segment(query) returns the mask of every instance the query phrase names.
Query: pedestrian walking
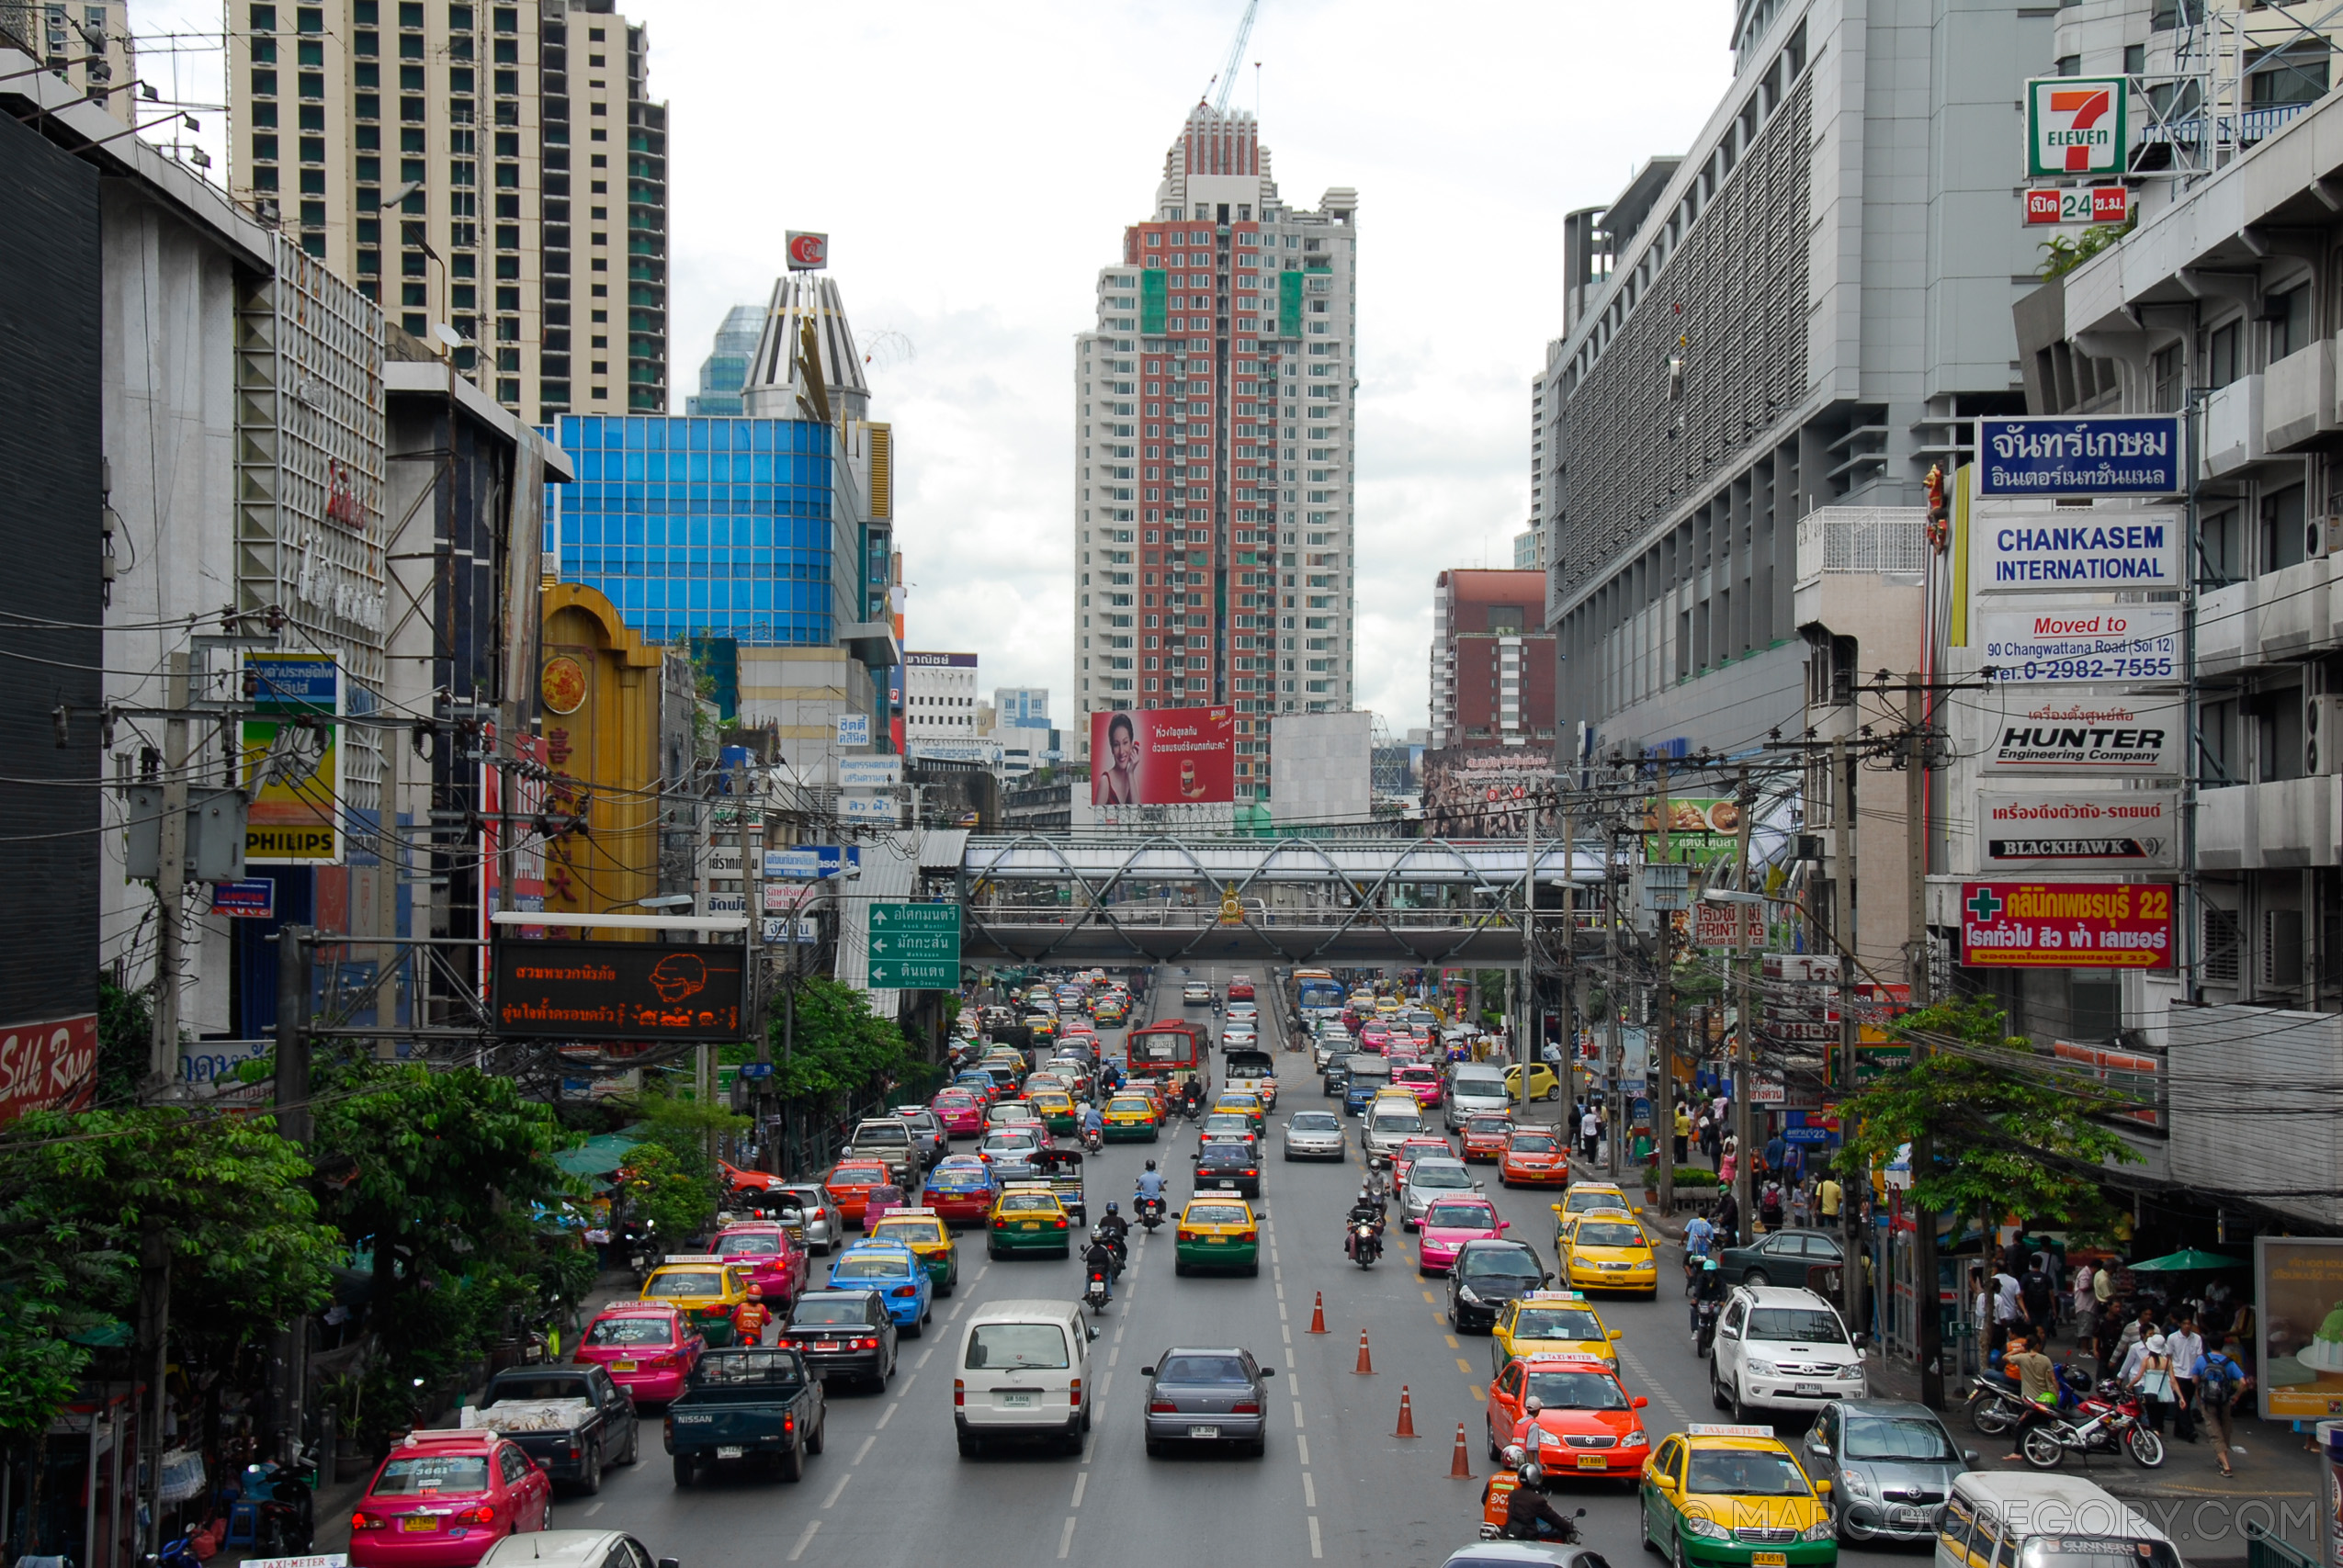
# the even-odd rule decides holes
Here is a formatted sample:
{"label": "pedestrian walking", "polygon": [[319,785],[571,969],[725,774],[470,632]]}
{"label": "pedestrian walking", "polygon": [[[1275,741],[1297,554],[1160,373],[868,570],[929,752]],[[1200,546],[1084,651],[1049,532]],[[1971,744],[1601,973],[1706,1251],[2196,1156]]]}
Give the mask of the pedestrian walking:
{"label": "pedestrian walking", "polygon": [[1816,1195],[1820,1223],[1827,1228],[1839,1228],[1843,1200],[1843,1189],[1834,1177],[1826,1169],[1817,1185]]}
{"label": "pedestrian walking", "polygon": [[1740,1212],[1735,1192],[1729,1183],[1724,1187],[1715,1211],[1716,1247],[1720,1250],[1738,1244]]}
{"label": "pedestrian walking", "polygon": [[2143,1401],[2144,1419],[2149,1429],[2161,1436],[2175,1390],[2168,1343],[2165,1336],[2156,1332],[2138,1345],[2139,1354],[2125,1382],[2138,1392]]}
{"label": "pedestrian walking", "polygon": [[1729,1190],[1733,1188],[1736,1179],[1737,1161],[1737,1141],[1728,1134],[1724,1140],[1718,1168],[1720,1185]]}
{"label": "pedestrian walking", "polygon": [[1778,1173],[1783,1168],[1788,1145],[1780,1133],[1776,1132],[1771,1136],[1763,1146],[1764,1169],[1769,1173]]}
{"label": "pedestrian walking", "polygon": [[2020,1324],[2020,1300],[2017,1280],[2005,1269],[1996,1273],[1991,1282],[1995,1298],[1992,1304],[1992,1339],[1988,1348],[1998,1353],[2004,1348]]}
{"label": "pedestrian walking", "polygon": [[2090,1345],[2095,1337],[2097,1305],[2091,1288],[2093,1266],[2086,1261],[2076,1269],[2071,1283],[2069,1305],[2074,1321],[2076,1344],[2078,1351]]}
{"label": "pedestrian walking", "polygon": [[1601,1117],[1590,1102],[1582,1115],[1579,1129],[1583,1158],[1590,1163],[1595,1160],[1601,1134]]}
{"label": "pedestrian walking", "polygon": [[2233,1408],[2247,1389],[2251,1381],[2242,1364],[2239,1342],[2233,1338],[2225,1341],[2220,1349],[2207,1353],[2195,1370],[2200,1413],[2216,1445],[2216,1461],[2224,1476],[2232,1476],[2231,1455],[2235,1447],[2232,1425]]}
{"label": "pedestrian walking", "polygon": [[2183,1312],[2179,1325],[2167,1336],[2167,1350],[2170,1358],[2174,1386],[2174,1436],[2183,1441],[2196,1441],[2197,1368],[2205,1359],[2205,1347],[2192,1313]]}

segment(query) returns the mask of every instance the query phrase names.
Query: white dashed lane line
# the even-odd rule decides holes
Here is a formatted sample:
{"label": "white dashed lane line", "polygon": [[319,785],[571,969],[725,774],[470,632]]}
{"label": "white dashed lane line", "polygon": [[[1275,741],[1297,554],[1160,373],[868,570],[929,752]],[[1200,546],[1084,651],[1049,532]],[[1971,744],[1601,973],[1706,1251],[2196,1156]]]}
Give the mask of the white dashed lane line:
{"label": "white dashed lane line", "polygon": [[1649,1389],[1652,1394],[1677,1420],[1689,1422],[1692,1418],[1689,1411],[1668,1389],[1654,1378],[1633,1353],[1622,1346],[1619,1349],[1620,1359],[1639,1382]]}

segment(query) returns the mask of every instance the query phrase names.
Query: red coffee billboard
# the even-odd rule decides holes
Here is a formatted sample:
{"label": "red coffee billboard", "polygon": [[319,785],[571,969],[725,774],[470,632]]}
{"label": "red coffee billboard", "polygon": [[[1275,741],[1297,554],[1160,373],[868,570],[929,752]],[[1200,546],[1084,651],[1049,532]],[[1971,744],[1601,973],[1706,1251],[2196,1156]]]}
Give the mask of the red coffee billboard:
{"label": "red coffee billboard", "polygon": [[1234,801],[1234,723],[1232,708],[1220,707],[1098,712],[1092,714],[1090,750],[1093,804],[1099,806],[1155,806],[1227,804]]}

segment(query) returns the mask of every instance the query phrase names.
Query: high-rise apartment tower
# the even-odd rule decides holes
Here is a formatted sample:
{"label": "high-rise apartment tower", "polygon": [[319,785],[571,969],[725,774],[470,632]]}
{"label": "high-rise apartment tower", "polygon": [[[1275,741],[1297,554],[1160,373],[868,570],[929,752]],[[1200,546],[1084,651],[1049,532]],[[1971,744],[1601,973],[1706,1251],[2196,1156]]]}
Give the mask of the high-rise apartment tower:
{"label": "high-rise apartment tower", "polygon": [[453,3],[448,0],[232,0],[230,34],[231,191],[382,305],[388,317],[426,342],[445,323],[464,340],[453,360],[517,417],[548,423],[562,413],[664,412],[668,389],[666,106],[647,99],[648,36],[603,0]]}
{"label": "high-rise apartment tower", "polygon": [[1122,260],[1099,272],[1095,326],[1075,342],[1076,560],[1075,690],[1079,724],[1095,710],[1231,705],[1236,711],[1239,795],[1268,796],[1274,714],[1346,710],[1353,700],[1353,639],[1356,192],[1332,187],[1313,212],[1283,204],[1252,116],[1197,104],[1168,154],[1152,217],[1126,229]]}

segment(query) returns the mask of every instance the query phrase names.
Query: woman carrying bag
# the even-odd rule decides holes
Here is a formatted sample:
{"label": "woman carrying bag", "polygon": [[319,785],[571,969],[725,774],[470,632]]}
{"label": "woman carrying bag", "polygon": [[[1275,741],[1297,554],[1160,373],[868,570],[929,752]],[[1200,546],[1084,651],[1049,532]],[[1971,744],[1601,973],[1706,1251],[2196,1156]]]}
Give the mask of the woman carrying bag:
{"label": "woman carrying bag", "polygon": [[2142,1397],[2145,1425],[2160,1437],[2163,1433],[2167,1410],[2176,1395],[2167,1339],[2160,1332],[2145,1337],[2139,1348],[2141,1353],[2129,1381]]}

